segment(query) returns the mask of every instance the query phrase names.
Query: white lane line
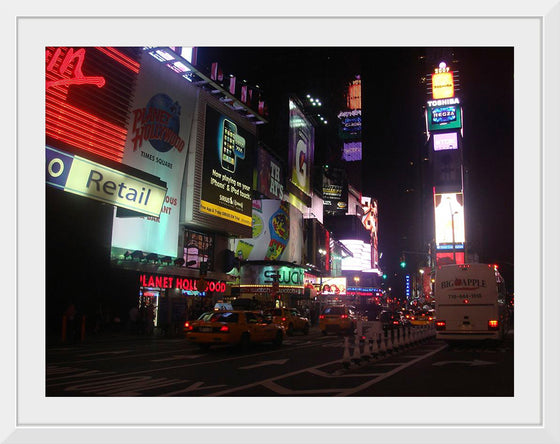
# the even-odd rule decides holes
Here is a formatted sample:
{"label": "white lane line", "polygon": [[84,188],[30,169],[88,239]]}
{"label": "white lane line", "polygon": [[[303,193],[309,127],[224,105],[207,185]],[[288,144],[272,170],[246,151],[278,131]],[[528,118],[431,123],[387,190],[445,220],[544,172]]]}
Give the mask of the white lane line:
{"label": "white lane line", "polygon": [[339,393],[342,389],[317,389],[299,390],[295,390],[289,389],[278,384],[272,381],[265,381],[262,385],[278,394],[283,395],[305,395],[322,394],[326,394]]}
{"label": "white lane line", "polygon": [[314,374],[318,376],[327,378],[354,377],[369,377],[382,375],[384,373],[371,373],[349,374],[335,374],[337,373],[330,374],[328,373],[315,368],[313,368],[308,370],[308,372]]}
{"label": "white lane line", "polygon": [[422,360],[447,348],[447,345],[443,345],[436,349],[427,353],[424,355],[406,363],[372,380],[360,385],[353,388],[348,389],[344,392],[340,394],[334,396],[348,396],[371,386],[389,377]]}

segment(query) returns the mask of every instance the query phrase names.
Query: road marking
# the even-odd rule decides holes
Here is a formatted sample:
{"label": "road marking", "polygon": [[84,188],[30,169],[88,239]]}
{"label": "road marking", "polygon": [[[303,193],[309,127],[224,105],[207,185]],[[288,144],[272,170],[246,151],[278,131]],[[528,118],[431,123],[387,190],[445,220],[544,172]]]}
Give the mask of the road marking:
{"label": "road marking", "polygon": [[189,359],[195,359],[203,356],[205,355],[174,355],[172,356],[167,358],[157,359],[152,359],[151,362],[163,362],[176,360]]}
{"label": "road marking", "polygon": [[360,391],[384,380],[404,369],[430,356],[435,354],[444,349],[447,348],[447,345],[443,345],[438,348],[429,352],[424,355],[406,363],[368,382],[363,384],[347,390],[335,396],[348,396]]}
{"label": "road marking", "polygon": [[458,364],[471,366],[481,366],[492,365],[496,363],[494,362],[484,361],[474,359],[476,360],[470,361],[442,361],[435,363],[431,364],[434,366],[440,366],[452,364]]}
{"label": "road marking", "polygon": [[271,390],[278,394],[283,395],[299,395],[306,394],[308,395],[317,394],[338,393],[345,389],[334,389],[336,388],[328,389],[319,389],[297,390],[289,389],[269,380],[264,382],[262,386]]}
{"label": "road marking", "polygon": [[179,390],[159,395],[157,396],[171,396],[179,394],[191,392],[193,391],[209,389],[227,386],[223,384],[219,385],[206,386],[205,387],[203,382],[197,382],[184,389]]}
{"label": "road marking", "polygon": [[84,354],[78,355],[78,357],[86,357],[104,355],[110,355],[108,354],[114,355],[126,353],[130,352],[132,350],[121,350],[117,351],[107,351],[94,353]]}
{"label": "road marking", "polygon": [[271,365],[282,365],[286,363],[289,359],[282,359],[284,360],[279,360],[263,361],[257,364],[255,364],[247,366],[239,367],[239,369],[250,369]]}
{"label": "road marking", "polygon": [[350,374],[337,374],[336,370],[333,374],[332,374],[322,371],[316,368],[312,368],[307,371],[318,376],[319,376],[327,378],[350,377],[356,377],[361,376],[365,377],[378,376],[384,374],[382,373],[372,373]]}

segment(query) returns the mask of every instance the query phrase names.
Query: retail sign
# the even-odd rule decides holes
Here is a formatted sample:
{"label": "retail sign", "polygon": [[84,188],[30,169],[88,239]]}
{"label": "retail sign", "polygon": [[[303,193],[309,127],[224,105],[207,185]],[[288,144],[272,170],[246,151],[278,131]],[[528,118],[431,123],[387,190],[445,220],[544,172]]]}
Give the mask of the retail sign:
{"label": "retail sign", "polygon": [[223,281],[218,281],[203,279],[187,278],[189,277],[171,276],[141,273],[140,276],[140,286],[164,289],[175,289],[189,291],[225,293],[226,289],[226,283]]}
{"label": "retail sign", "polygon": [[139,178],[75,155],[68,154],[48,146],[46,146],[46,180],[47,184],[71,193],[87,197],[144,214],[157,217],[160,213],[166,196],[167,189]]}

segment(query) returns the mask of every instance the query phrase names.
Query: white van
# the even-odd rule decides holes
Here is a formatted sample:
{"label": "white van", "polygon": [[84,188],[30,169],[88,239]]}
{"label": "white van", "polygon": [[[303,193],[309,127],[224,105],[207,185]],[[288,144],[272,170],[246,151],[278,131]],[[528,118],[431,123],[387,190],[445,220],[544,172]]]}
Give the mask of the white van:
{"label": "white van", "polygon": [[436,268],[434,295],[436,303],[435,308],[435,316],[436,338],[452,341],[461,340],[503,339],[509,328],[509,318],[506,306],[506,289],[502,277],[494,266],[489,264],[472,263],[468,264],[440,266]]}

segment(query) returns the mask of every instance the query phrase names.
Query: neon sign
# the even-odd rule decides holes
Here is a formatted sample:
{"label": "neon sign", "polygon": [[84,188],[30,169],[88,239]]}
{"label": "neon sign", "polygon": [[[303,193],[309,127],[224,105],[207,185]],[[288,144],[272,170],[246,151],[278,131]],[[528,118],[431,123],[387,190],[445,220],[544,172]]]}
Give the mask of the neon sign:
{"label": "neon sign", "polygon": [[[201,280],[192,278],[187,278],[176,276],[171,276],[147,274],[141,273],[139,279],[141,287],[150,287],[164,289],[176,289],[190,291],[200,291],[198,287]],[[226,283],[222,281],[204,280],[205,287],[204,292],[209,292],[224,293],[226,290]]]}
{"label": "neon sign", "polygon": [[[82,71],[82,68],[85,56],[85,49],[81,48],[75,52],[71,47],[64,55],[61,48],[57,48],[52,54],[47,48],[46,55],[47,62],[46,71],[56,76],[60,75],[63,78],[56,80],[46,80],[46,89],[57,86],[62,86],[92,84],[100,88],[105,85],[105,78],[100,76],[85,76]],[[66,72],[70,67],[70,72],[68,76]]]}

